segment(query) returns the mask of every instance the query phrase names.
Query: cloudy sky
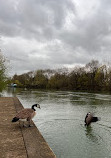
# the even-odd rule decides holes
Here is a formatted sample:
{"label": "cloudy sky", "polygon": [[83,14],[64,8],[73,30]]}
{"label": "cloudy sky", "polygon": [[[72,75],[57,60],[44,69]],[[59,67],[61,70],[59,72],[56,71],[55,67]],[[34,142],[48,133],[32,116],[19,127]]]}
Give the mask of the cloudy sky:
{"label": "cloudy sky", "polygon": [[72,67],[75,65],[83,65],[89,62],[93,59],[102,62],[110,62],[111,60],[111,0],[4,0],[0,0],[0,47],[4,55],[9,59],[10,63],[10,74],[19,74],[27,72],[33,70],[40,69],[68,67]]}

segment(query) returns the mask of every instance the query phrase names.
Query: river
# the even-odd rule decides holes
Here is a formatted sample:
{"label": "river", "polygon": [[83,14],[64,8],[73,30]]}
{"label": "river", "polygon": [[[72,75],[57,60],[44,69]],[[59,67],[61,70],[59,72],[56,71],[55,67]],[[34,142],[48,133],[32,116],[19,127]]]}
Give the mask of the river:
{"label": "river", "polygon": [[[2,96],[17,96],[25,108],[29,108],[32,104],[39,103],[42,109],[37,109],[37,114],[33,120],[36,125],[55,154],[56,154],[57,158],[111,158],[111,95],[109,94],[88,93],[82,92],[59,91],[54,91],[34,90],[22,89],[14,88],[10,88],[2,93]],[[84,119],[87,112],[91,111],[96,116],[101,117],[101,120],[95,123],[93,123],[88,127],[84,127]]]}

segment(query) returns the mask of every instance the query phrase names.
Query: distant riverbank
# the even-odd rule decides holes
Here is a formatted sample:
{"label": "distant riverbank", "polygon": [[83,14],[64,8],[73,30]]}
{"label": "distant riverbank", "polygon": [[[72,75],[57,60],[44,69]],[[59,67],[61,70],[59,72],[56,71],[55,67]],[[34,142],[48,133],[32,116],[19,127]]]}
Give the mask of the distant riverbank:
{"label": "distant riverbank", "polygon": [[15,84],[19,87],[25,88],[42,89],[46,89],[52,90],[50,89],[58,90],[62,90],[81,91],[96,92],[96,91],[100,92],[104,91],[109,92],[111,92],[111,68],[108,66],[100,64],[97,60],[93,60],[87,64],[83,67],[74,67],[74,68],[70,70],[67,68],[60,69],[56,70],[49,70],[51,69],[45,70],[40,70],[28,72],[20,75],[14,75],[11,80],[9,80],[10,83],[14,83]]}

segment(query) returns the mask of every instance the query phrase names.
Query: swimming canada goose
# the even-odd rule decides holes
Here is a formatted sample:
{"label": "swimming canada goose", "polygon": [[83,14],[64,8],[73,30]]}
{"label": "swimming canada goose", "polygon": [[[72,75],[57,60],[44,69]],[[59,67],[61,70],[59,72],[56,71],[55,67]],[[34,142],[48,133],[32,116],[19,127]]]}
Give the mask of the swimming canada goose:
{"label": "swimming canada goose", "polygon": [[88,112],[86,115],[85,120],[85,126],[91,125],[89,124],[92,122],[96,122],[100,120],[100,118],[96,117],[94,117],[92,113]]}
{"label": "swimming canada goose", "polygon": [[27,108],[23,109],[19,112],[18,112],[14,118],[13,117],[12,122],[17,122],[18,120],[23,121],[23,127],[27,125],[24,125],[24,121],[28,121],[29,123],[29,125],[27,126],[31,127],[32,126],[31,123],[32,118],[36,115],[36,111],[35,113],[36,109],[34,107],[40,108],[40,105],[38,104],[34,104],[34,106],[33,104],[31,108]]}

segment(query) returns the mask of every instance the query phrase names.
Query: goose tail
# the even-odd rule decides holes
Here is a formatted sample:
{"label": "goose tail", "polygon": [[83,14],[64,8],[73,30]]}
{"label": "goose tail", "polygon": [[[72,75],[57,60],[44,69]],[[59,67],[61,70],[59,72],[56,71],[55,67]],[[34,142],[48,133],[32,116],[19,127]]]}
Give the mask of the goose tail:
{"label": "goose tail", "polygon": [[101,118],[99,117],[93,117],[92,122],[96,122],[101,120]]}
{"label": "goose tail", "polygon": [[12,120],[12,122],[17,122],[19,119],[20,118],[14,117]]}

